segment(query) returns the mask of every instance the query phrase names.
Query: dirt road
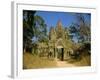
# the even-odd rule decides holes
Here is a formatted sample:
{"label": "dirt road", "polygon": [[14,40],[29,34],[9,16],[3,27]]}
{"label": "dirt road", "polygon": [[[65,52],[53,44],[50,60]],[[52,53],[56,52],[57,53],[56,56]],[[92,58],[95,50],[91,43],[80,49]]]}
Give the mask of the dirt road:
{"label": "dirt road", "polygon": [[56,60],[57,66],[60,67],[74,67],[76,65],[66,62],[68,61],[64,61]]}

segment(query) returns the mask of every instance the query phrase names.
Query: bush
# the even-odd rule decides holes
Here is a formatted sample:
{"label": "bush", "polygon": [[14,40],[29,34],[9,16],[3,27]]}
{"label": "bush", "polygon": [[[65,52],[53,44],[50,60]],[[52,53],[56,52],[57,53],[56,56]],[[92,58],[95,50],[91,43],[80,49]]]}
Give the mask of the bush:
{"label": "bush", "polygon": [[74,50],[74,54],[69,56],[73,59],[81,59],[81,57],[87,55],[91,55],[91,44],[88,42],[86,42],[84,43],[82,45],[81,44],[79,48],[78,46],[78,48]]}
{"label": "bush", "polygon": [[85,44],[84,42],[82,46],[81,47],[81,51],[85,53],[85,55],[90,55],[91,53],[91,43],[87,42]]}

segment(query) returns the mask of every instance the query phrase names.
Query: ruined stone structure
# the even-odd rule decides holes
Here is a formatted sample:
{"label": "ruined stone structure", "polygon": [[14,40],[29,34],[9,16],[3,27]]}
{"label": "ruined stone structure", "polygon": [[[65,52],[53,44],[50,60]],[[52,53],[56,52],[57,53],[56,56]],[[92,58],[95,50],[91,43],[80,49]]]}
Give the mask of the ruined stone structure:
{"label": "ruined stone structure", "polygon": [[[65,30],[61,22],[62,21],[58,21],[57,26],[55,27],[51,27],[49,34],[49,40],[48,44],[42,43],[37,44],[39,45],[38,49],[39,49],[38,53],[42,54],[41,53],[43,54],[44,52],[44,55],[49,55],[47,54],[52,53],[52,56],[56,59],[64,60],[64,59],[68,58],[68,54],[67,51],[72,50],[72,46],[73,46],[71,41],[68,36],[68,32],[66,31]],[[40,51],[40,48],[44,48],[42,49]]]}
{"label": "ruined stone structure", "polygon": [[51,27],[49,35],[49,47],[51,50],[53,54],[54,52],[54,57],[57,58],[61,58],[59,59],[63,60],[68,57],[68,55],[67,51],[72,50],[72,43],[69,38],[68,36],[68,32],[66,31],[65,30],[62,24],[61,25],[61,21],[58,21],[57,25],[54,29],[54,27]]}

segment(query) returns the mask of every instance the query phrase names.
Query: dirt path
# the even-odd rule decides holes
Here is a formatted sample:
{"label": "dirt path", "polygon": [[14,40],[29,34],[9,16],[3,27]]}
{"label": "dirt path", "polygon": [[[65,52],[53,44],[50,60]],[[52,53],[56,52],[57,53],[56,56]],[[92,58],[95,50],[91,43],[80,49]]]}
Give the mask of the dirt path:
{"label": "dirt path", "polygon": [[64,61],[56,60],[58,68],[59,67],[74,67],[76,65],[72,64],[71,64],[66,61]]}

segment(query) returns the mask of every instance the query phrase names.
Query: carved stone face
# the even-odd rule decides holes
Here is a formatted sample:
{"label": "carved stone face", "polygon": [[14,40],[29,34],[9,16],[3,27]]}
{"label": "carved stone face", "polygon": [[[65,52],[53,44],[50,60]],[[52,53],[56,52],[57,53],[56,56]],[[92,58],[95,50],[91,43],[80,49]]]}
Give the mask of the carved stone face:
{"label": "carved stone face", "polygon": [[59,39],[58,39],[56,43],[55,43],[57,48],[63,48],[63,42],[61,38]]}

